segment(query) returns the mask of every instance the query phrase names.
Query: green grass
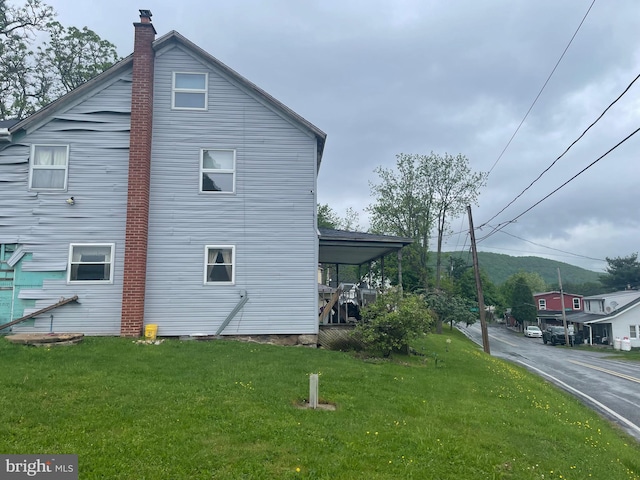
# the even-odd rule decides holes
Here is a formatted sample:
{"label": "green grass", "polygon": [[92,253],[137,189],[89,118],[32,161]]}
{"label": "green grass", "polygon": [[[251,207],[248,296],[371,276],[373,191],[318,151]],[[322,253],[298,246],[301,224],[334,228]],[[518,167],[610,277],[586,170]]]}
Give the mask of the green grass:
{"label": "green grass", "polygon": [[[12,345],[0,338],[0,453],[79,454],[80,479],[560,479],[640,479],[640,445],[568,395],[518,367],[486,355],[455,331],[441,336],[431,335],[415,347],[426,356],[397,357],[391,361],[357,358],[348,353],[223,341],[189,342],[169,340],[160,345],[139,345],[121,338],[88,338],[77,346],[46,349]],[[320,372],[320,398],[337,406],[335,411],[297,409],[297,405],[308,396],[308,374]]]}

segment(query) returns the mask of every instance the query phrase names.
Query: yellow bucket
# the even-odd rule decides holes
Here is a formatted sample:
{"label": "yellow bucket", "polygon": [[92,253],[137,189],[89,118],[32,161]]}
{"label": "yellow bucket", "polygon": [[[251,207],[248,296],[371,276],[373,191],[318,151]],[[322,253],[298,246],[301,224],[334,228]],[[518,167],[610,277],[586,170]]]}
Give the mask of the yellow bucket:
{"label": "yellow bucket", "polygon": [[157,335],[158,325],[156,324],[147,324],[145,328],[145,338],[149,340],[155,340]]}

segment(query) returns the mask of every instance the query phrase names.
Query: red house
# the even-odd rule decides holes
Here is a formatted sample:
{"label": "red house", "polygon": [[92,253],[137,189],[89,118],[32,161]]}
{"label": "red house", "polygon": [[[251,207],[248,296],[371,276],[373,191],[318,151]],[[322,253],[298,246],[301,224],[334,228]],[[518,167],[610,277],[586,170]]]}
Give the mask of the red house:
{"label": "red house", "polygon": [[[561,293],[558,291],[549,291],[551,292],[534,293],[534,297],[538,314],[547,312],[544,311],[558,312],[562,312],[563,308],[561,298]],[[583,296],[569,293],[564,293],[564,312],[583,311],[583,304],[582,300]]]}

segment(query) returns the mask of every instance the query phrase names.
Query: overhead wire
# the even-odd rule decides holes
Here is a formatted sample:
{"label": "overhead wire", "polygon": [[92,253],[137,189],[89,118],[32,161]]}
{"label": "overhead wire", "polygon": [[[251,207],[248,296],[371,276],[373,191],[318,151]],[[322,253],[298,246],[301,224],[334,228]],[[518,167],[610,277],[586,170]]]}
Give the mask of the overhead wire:
{"label": "overhead wire", "polygon": [[479,229],[486,225],[507,209],[510,206],[528,190],[566,154],[578,141],[582,139],[587,132],[602,119],[607,112],[623,97],[640,77],[639,73],[617,98],[609,104],[601,114],[567,147],[561,155],[560,155],[547,167],[521,192],[516,196],[504,207],[489,219],[479,226]]}
{"label": "overhead wire", "polygon": [[501,223],[485,236],[477,240],[477,244],[485,240],[496,233],[500,231],[508,225],[517,221],[521,217],[537,206],[545,200],[557,192],[601,160],[640,131],[639,127],[599,157],[562,184],[558,187],[528,208],[512,219],[506,222]]}
{"label": "overhead wire", "polygon": [[534,100],[516,129],[498,157],[488,172],[486,177],[488,177],[501,159],[517,134],[540,97],[560,63],[568,50],[591,10],[596,0],[593,0],[592,2],[562,53]]}

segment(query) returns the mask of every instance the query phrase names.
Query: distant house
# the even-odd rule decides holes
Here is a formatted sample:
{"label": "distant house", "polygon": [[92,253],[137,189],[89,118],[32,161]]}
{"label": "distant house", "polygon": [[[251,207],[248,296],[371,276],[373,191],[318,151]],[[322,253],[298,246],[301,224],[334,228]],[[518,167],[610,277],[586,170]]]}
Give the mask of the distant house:
{"label": "distant house", "polygon": [[590,333],[594,343],[603,343],[613,344],[613,340],[617,338],[621,339],[628,338],[632,347],[636,348],[640,347],[640,290],[626,290],[613,293],[584,297],[584,315],[581,320]]}
{"label": "distant house", "polygon": [[78,303],[70,303],[13,326],[14,332],[79,332],[89,335],[139,336],[147,324],[157,324],[159,335],[296,335],[302,343],[313,343],[318,331],[317,267],[319,260],[319,241],[316,226],[316,180],[327,134],[175,31],[156,39],[150,11],[141,10],[140,22],[134,23],[135,43],[133,54],[37,113],[17,123],[0,126],[0,324],[35,313],[62,300],[78,296]]}
{"label": "distant house", "polygon": [[536,303],[536,307],[539,313],[550,312],[562,312],[563,309],[566,311],[580,311],[583,309],[582,300],[583,296],[569,293],[563,293],[564,303],[564,307],[563,307],[561,297],[561,291],[548,291],[550,292],[534,293],[534,299]]}

